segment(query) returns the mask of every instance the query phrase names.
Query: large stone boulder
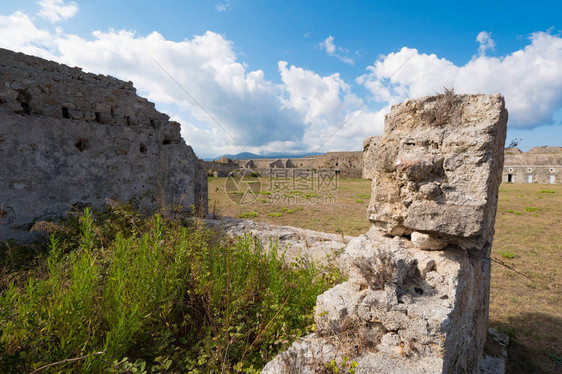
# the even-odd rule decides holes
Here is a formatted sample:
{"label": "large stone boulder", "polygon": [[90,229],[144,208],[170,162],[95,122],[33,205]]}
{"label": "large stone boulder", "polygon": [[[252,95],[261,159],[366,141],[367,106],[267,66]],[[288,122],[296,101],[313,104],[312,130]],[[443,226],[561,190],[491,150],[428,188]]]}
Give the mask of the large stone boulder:
{"label": "large stone boulder", "polygon": [[86,73],[78,68],[73,68],[0,48],[0,240],[12,239],[29,240],[32,222],[62,215],[74,206],[100,205],[108,198],[125,202],[133,199],[141,206],[148,209],[163,208],[171,205],[192,206],[203,211],[207,210],[207,178],[192,149],[181,137],[179,123],[170,121],[168,116],[155,110],[154,104],[138,96],[131,82],[124,82],[112,77]]}

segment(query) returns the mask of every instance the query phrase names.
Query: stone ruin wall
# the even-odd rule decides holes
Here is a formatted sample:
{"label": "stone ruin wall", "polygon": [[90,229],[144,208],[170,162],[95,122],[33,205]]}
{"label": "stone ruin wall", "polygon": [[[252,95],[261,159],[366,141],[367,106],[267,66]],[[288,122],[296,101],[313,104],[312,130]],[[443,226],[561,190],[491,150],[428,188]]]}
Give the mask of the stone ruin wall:
{"label": "stone ruin wall", "polygon": [[243,172],[249,169],[256,172],[261,176],[267,177],[280,172],[286,171],[290,177],[296,169],[307,171],[319,170],[321,169],[336,172],[340,177],[347,178],[362,178],[363,158],[361,150],[354,152],[328,152],[324,155],[311,156],[302,158],[259,159],[244,159],[236,160],[224,158],[214,161],[204,161],[200,160],[202,167],[211,175],[221,177],[226,177],[229,173],[237,170]]}
{"label": "stone ruin wall", "polygon": [[504,167],[502,177],[502,182],[521,183],[562,184],[562,147],[535,147],[526,152],[522,152],[516,148],[512,148],[506,149]]}
{"label": "stone ruin wall", "polygon": [[180,136],[180,125],[154,109],[154,104],[138,96],[131,82],[124,82],[112,77],[87,73],[78,68],[73,68],[39,58],[0,49],[0,240],[28,238],[32,222],[62,215],[74,206],[99,205],[107,198],[125,202],[134,199],[143,207],[149,209],[176,204],[207,210],[207,178],[192,149]]}
{"label": "stone ruin wall", "polygon": [[372,193],[368,213],[373,226],[369,232],[347,242],[336,261],[349,276],[349,280],[318,296],[315,312],[316,331],[298,340],[288,349],[266,365],[262,373],[321,373],[332,360],[340,366],[345,357],[358,363],[355,373],[502,373],[504,367],[505,345],[491,353],[484,351],[487,345],[488,315],[491,263],[490,257],[499,187],[504,156],[507,116],[503,97],[499,95],[439,95],[395,105],[385,119],[385,128],[382,136],[365,140],[364,162],[367,174],[372,180]]}

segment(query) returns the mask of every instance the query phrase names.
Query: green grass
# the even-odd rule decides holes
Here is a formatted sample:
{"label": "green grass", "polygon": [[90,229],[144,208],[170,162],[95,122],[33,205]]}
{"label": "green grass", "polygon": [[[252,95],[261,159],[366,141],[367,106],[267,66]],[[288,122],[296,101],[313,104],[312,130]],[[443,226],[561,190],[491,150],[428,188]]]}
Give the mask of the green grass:
{"label": "green grass", "polygon": [[[66,222],[43,226],[56,230],[48,243],[20,246],[5,244],[0,249],[0,373],[30,372],[44,365],[99,352],[103,352],[74,362],[67,362],[45,372],[69,373],[112,372],[195,372],[256,372],[280,350],[302,335],[312,330],[312,315],[317,295],[334,285],[334,279],[341,279],[336,270],[314,268],[314,264],[302,261],[287,265],[274,244],[267,249],[250,236],[232,240],[215,231],[182,218],[165,219],[159,215],[144,217],[126,206],[93,213],[87,209],[80,217],[73,216]],[[29,255],[17,257],[20,251]]]}
{"label": "green grass", "polygon": [[237,217],[242,218],[247,218],[258,217],[258,213],[254,212],[243,212]]}
{"label": "green grass", "polygon": [[539,207],[525,207],[524,211],[525,210],[527,212],[537,212],[543,210]]}
{"label": "green grass", "polygon": [[511,210],[508,210],[508,213],[511,213],[515,215],[522,215],[523,213],[519,211],[513,210],[509,209]]}
{"label": "green grass", "polygon": [[499,255],[505,258],[510,259],[514,258],[515,256],[514,254],[506,250],[507,251],[498,251]]}
{"label": "green grass", "polygon": [[269,213],[268,216],[273,217],[281,217],[283,214],[283,212],[271,212],[273,213]]}

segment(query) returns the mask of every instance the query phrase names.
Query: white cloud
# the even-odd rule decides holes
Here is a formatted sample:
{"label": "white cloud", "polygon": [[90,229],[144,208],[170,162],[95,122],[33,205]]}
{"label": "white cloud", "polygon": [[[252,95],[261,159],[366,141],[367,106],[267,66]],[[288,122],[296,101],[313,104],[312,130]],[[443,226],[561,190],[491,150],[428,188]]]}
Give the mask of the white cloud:
{"label": "white cloud", "polygon": [[[336,132],[344,122],[364,102],[351,92],[350,86],[341,79],[338,73],[323,77],[309,70],[293,66],[288,66],[288,62],[280,61],[278,65],[287,95],[283,101],[285,106],[298,112],[303,118],[306,125],[304,137],[304,143],[310,146],[315,150],[321,146],[321,150],[352,149],[360,149],[364,137],[382,133],[383,118],[373,113],[367,112],[363,113],[359,112],[345,124],[341,131]],[[330,142],[324,145],[330,137]]]}
{"label": "white cloud", "polygon": [[38,3],[41,8],[37,15],[53,23],[55,23],[67,19],[72,18],[78,11],[78,7],[77,3],[72,1],[66,4],[64,0],[40,0]]}
{"label": "white cloud", "polygon": [[332,35],[330,35],[323,41],[319,43],[320,48],[326,50],[327,54],[337,58],[344,63],[354,65],[354,60],[348,56],[349,50],[341,47],[337,47],[334,43],[334,39]]}
{"label": "white cloud", "polygon": [[[357,82],[364,85],[373,92],[384,81],[390,77],[390,83],[376,93],[377,100],[395,103],[410,97],[417,97],[433,94],[445,85],[453,84],[457,93],[500,93],[504,95],[509,113],[509,126],[514,127],[528,128],[552,122],[552,116],[562,105],[562,37],[546,32],[538,32],[531,35],[529,45],[504,57],[490,57],[483,55],[474,58],[461,67],[443,58],[439,58],[434,54],[419,53],[416,49],[403,48],[398,52],[383,56],[368,68],[368,73],[358,78]],[[479,37],[483,44],[490,46],[489,34]],[[414,57],[396,73],[399,67],[410,56]]]}
{"label": "white cloud", "polygon": [[495,48],[495,42],[491,37],[491,33],[489,33],[485,31],[482,31],[477,35],[476,40],[479,44],[479,46],[478,51],[480,56],[481,56],[485,55],[487,50],[494,50]]}
{"label": "white cloud", "polygon": [[0,15],[0,45],[4,48],[15,50],[47,58],[52,57],[49,51],[53,46],[51,33],[47,31],[38,29],[27,15],[20,11],[8,16]]}
{"label": "white cloud", "polygon": [[223,2],[215,5],[215,7],[219,12],[223,12],[232,9],[232,6],[230,0],[227,0]]}

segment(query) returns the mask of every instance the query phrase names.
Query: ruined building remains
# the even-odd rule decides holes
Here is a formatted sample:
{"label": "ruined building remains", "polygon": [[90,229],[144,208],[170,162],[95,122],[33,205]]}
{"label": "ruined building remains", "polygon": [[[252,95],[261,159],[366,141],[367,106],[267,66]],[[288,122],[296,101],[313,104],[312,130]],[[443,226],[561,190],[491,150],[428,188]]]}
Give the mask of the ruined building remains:
{"label": "ruined building remains", "polygon": [[383,136],[365,140],[364,167],[372,180],[372,191],[368,214],[373,226],[366,234],[349,240],[338,259],[340,266],[349,276],[349,280],[334,287],[318,297],[315,312],[316,332],[297,340],[287,351],[280,354],[264,368],[263,373],[321,373],[332,360],[340,368],[345,357],[356,363],[355,373],[502,373],[503,359],[484,353],[487,335],[491,261],[490,257],[498,195],[504,156],[507,114],[502,96],[444,94],[395,105],[386,117]]}
{"label": "ruined building remains", "polygon": [[124,82],[109,76],[97,75],[39,58],[0,49],[0,240],[29,238],[30,225],[39,220],[62,215],[74,206],[99,205],[107,198],[125,202],[134,199],[140,206],[150,209],[172,205],[192,206],[205,210],[207,202],[207,178],[193,151],[180,136],[180,124],[168,120],[168,116],[155,110],[154,104],[138,96],[131,82]]}
{"label": "ruined building remains", "polygon": [[502,178],[502,182],[517,183],[562,184],[562,147],[535,147],[524,153],[517,148],[510,148],[506,149],[504,166]]}
{"label": "ruined building remains", "polygon": [[361,178],[363,159],[361,151],[352,152],[327,152],[326,154],[299,158],[257,159],[241,159],[235,160],[224,157],[214,161],[200,161],[204,169],[211,175],[218,177],[225,177],[231,172],[244,173],[249,170],[256,172],[259,176],[268,177],[275,177],[280,175],[284,172],[290,177],[294,171],[305,172],[311,172],[319,170],[332,172],[344,178]]}

